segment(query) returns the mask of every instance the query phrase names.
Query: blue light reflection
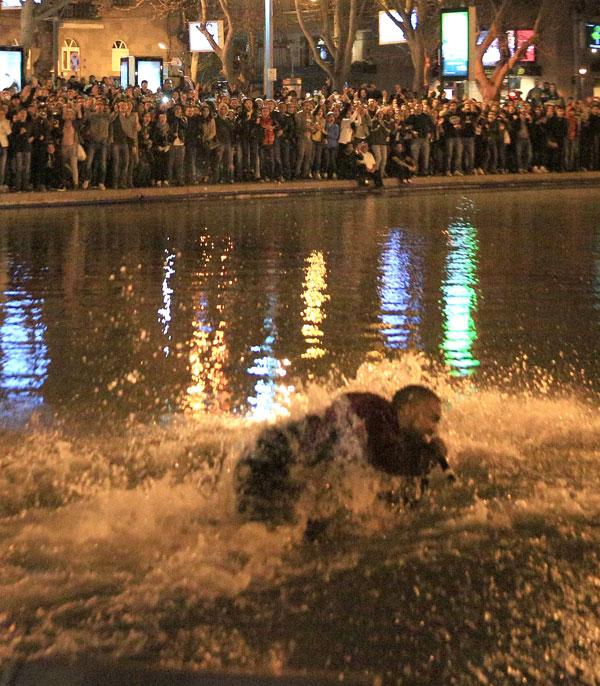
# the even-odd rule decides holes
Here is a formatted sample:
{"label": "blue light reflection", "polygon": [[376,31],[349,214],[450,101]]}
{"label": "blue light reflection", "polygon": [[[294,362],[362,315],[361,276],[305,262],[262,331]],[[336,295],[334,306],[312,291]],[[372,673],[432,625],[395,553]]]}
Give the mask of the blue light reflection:
{"label": "blue light reflection", "polygon": [[46,342],[47,328],[42,319],[43,300],[33,298],[22,289],[5,292],[4,297],[8,299],[0,308],[0,389],[5,399],[18,400],[23,409],[33,409],[43,403],[42,388],[47,378],[49,363],[48,350]]}
{"label": "blue light reflection", "polygon": [[379,316],[386,347],[395,350],[405,350],[412,344],[418,345],[418,334],[421,321],[421,307],[420,297],[423,287],[423,269],[416,269],[413,263],[415,257],[410,252],[404,231],[396,228],[391,231],[381,257],[379,294],[381,302],[381,312]]}

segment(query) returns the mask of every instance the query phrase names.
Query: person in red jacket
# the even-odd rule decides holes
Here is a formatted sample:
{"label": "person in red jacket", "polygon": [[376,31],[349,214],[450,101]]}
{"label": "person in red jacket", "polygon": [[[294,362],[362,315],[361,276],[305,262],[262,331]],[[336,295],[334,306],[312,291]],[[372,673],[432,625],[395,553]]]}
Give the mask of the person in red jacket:
{"label": "person in red jacket", "polygon": [[429,388],[419,385],[409,385],[397,391],[391,401],[372,393],[348,393],[341,396],[326,410],[323,416],[310,415],[299,422],[292,422],[280,427],[270,427],[260,435],[252,452],[242,457],[236,471],[237,510],[248,519],[278,524],[294,521],[294,507],[303,486],[294,475],[294,467],[300,460],[306,468],[332,459],[341,442],[351,433],[361,445],[361,457],[376,469],[389,475],[402,477],[413,487],[398,493],[389,490],[380,496],[392,505],[413,504],[418,501],[428,485],[428,476],[433,467],[440,466],[450,481],[455,478],[447,460],[447,448],[437,432],[442,410],[440,398]]}

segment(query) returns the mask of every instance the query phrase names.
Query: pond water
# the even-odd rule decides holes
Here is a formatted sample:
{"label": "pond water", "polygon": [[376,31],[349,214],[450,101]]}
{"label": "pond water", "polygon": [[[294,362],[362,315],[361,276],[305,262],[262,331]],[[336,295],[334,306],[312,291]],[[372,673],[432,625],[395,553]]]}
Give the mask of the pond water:
{"label": "pond water", "polygon": [[[3,213],[0,237],[0,602],[0,658],[87,655],[132,658],[169,667],[222,668],[255,672],[328,674],[373,683],[447,684],[596,683],[600,680],[600,412],[600,190],[580,190],[460,193],[195,202]],[[298,505],[297,524],[275,528],[239,520],[230,478],[236,461],[266,422],[321,410],[342,390],[367,389],[387,395],[409,381],[431,384],[445,400],[444,431],[459,480],[451,489],[436,479],[429,501],[407,512],[391,512],[376,498],[381,477],[352,459],[330,467],[326,505],[315,479]],[[332,532],[316,545],[302,542],[305,520],[321,508],[336,515]]]}

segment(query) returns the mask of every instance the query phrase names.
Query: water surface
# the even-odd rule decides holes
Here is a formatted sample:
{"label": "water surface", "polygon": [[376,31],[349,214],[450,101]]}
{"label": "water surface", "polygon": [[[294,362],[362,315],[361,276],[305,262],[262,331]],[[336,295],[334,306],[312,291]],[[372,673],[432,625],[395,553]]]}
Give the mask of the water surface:
{"label": "water surface", "polygon": [[331,374],[353,375],[363,360],[391,357],[402,351],[421,351],[446,365],[453,376],[498,377],[518,359],[567,379],[574,371],[592,382],[600,370],[597,352],[600,310],[600,190],[536,191],[405,196],[393,198],[309,198],[248,202],[188,202],[142,206],[124,206],[4,213],[5,226],[0,238],[0,393],[6,422],[42,406],[51,414],[126,417],[135,412],[151,418],[170,412],[230,412],[268,417],[286,385]]}
{"label": "water surface", "polygon": [[[211,202],[5,213],[0,239],[0,392],[2,411],[0,470],[0,666],[15,658],[91,656],[197,669],[226,669],[275,674],[305,672],[380,684],[597,684],[600,680],[600,422],[598,336],[600,316],[600,191],[578,190],[347,198],[318,198],[219,204]],[[339,392],[365,388],[388,396],[411,381],[432,385],[444,400],[443,431],[460,481],[450,488],[435,474],[431,498],[412,511],[390,511],[376,496],[386,481],[358,459],[352,440],[326,470],[307,474],[294,525],[275,527],[242,521],[236,511],[232,475],[238,458],[251,445],[265,418],[321,411]],[[308,517],[329,517],[332,525],[320,542],[307,544],[302,536]]]}

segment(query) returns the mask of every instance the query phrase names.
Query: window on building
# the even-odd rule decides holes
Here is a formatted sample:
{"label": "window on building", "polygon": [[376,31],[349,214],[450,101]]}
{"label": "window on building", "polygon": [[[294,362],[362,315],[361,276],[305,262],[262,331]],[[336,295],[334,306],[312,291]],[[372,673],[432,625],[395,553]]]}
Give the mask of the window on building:
{"label": "window on building", "polygon": [[127,46],[125,42],[121,40],[115,40],[112,46],[112,73],[120,73],[120,62],[121,58],[129,56],[129,51]]}
{"label": "window on building", "polygon": [[77,42],[71,38],[65,38],[61,50],[61,69],[63,73],[70,73],[68,72],[78,73],[80,69],[80,48]]}

